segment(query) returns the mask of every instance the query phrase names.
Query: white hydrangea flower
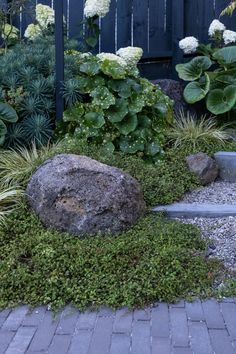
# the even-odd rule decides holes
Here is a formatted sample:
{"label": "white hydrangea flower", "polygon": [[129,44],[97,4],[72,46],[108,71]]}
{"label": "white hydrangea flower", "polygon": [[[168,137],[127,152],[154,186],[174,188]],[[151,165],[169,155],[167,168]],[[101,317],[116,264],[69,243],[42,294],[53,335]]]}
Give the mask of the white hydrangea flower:
{"label": "white hydrangea flower", "polygon": [[185,54],[190,54],[196,52],[197,49],[199,45],[199,40],[192,36],[189,37],[186,37],[179,42],[179,48],[184,51]]}
{"label": "white hydrangea flower", "polygon": [[223,33],[223,38],[224,42],[226,45],[231,43],[235,43],[236,41],[236,32],[234,31],[229,30],[225,30]]}
{"label": "white hydrangea flower", "polygon": [[16,39],[18,38],[18,34],[19,30],[15,27],[10,25],[11,24],[5,24],[2,32],[2,35],[1,35],[4,40],[7,39]]}
{"label": "white hydrangea flower", "polygon": [[27,38],[31,40],[34,40],[42,34],[42,33],[41,29],[39,25],[30,24],[26,29],[24,35]]}
{"label": "white hydrangea flower", "polygon": [[36,19],[39,25],[43,28],[47,28],[49,24],[54,24],[55,16],[54,10],[50,7],[46,5],[39,3],[36,7]]}
{"label": "white hydrangea flower", "polygon": [[210,25],[208,32],[209,36],[212,37],[218,32],[223,32],[226,28],[224,24],[219,21],[220,20],[215,19],[215,21],[214,19]]}
{"label": "white hydrangea flower", "polygon": [[101,53],[96,56],[102,61],[107,60],[115,62],[124,67],[128,66],[127,65],[126,61],[120,57],[114,54],[110,53]]}
{"label": "white hydrangea flower", "polygon": [[136,66],[141,58],[143,54],[143,52],[142,48],[136,47],[128,47],[124,48],[121,48],[115,53],[119,56],[123,59],[124,59],[128,66],[131,67]]}
{"label": "white hydrangea flower", "polygon": [[84,11],[85,17],[88,18],[96,16],[105,17],[105,15],[109,12],[110,4],[111,0],[86,0]]}

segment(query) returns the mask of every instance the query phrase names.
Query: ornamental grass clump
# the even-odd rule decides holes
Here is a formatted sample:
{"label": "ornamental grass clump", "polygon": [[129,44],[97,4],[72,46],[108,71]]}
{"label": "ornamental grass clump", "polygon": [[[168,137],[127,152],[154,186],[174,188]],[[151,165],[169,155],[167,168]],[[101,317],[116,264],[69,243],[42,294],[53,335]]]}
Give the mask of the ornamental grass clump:
{"label": "ornamental grass clump", "polygon": [[0,184],[0,227],[2,227],[7,221],[8,216],[15,210],[17,203],[19,200],[20,196],[22,196],[22,191],[13,186],[4,187]]}
{"label": "ornamental grass clump", "polygon": [[180,48],[187,54],[195,53],[199,55],[188,62],[184,64],[177,64],[176,69],[180,78],[188,82],[184,90],[184,97],[187,103],[192,104],[205,99],[208,111],[215,115],[227,115],[228,120],[233,118],[236,107],[236,32],[227,29],[223,23],[216,19],[210,24],[208,32],[210,39],[210,43],[206,45],[200,44],[195,37],[189,37],[182,39],[179,43]]}

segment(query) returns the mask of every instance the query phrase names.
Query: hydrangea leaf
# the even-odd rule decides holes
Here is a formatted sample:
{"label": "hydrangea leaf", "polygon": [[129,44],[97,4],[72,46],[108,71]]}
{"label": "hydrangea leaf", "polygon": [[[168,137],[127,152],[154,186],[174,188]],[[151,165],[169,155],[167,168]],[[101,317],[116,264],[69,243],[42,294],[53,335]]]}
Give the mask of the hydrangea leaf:
{"label": "hydrangea leaf", "polygon": [[84,119],[86,123],[89,127],[97,128],[101,128],[105,123],[105,120],[103,115],[99,114],[96,112],[90,112],[86,114],[85,113]]}
{"label": "hydrangea leaf", "polygon": [[203,73],[205,71],[211,67],[212,63],[210,59],[206,56],[201,56],[193,58],[190,62],[189,62],[185,64],[180,64],[176,65],[176,69],[180,78],[186,81],[193,81],[199,79]]}
{"label": "hydrangea leaf", "polygon": [[80,65],[80,71],[88,75],[89,76],[94,76],[99,73],[100,67],[98,63],[94,61],[88,61]]}
{"label": "hydrangea leaf", "polygon": [[101,69],[104,74],[113,78],[114,79],[124,79],[126,75],[126,71],[124,67],[123,67],[118,63],[114,61],[111,61],[107,59],[104,59],[100,65]]}
{"label": "hydrangea leaf", "polygon": [[134,131],[136,128],[138,124],[138,121],[137,116],[138,115],[129,113],[123,120],[121,123],[119,123],[116,125],[120,132],[121,133],[125,135],[127,135]]}
{"label": "hydrangea leaf", "polygon": [[128,107],[128,103],[126,100],[122,99],[116,99],[116,101],[115,105],[111,106],[107,112],[106,110],[106,115],[111,122],[113,123],[117,122],[121,122],[128,113],[129,112]]}

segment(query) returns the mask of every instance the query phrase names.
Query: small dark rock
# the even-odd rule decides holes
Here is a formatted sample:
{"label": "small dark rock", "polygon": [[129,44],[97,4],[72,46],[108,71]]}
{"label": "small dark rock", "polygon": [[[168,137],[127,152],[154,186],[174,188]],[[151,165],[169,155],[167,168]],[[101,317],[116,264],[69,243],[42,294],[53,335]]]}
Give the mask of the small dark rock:
{"label": "small dark rock", "polygon": [[192,172],[199,177],[200,181],[202,185],[206,185],[210,183],[214,182],[218,175],[219,171],[219,169],[214,159],[213,159],[206,154],[201,152],[196,154],[188,156],[186,159],[189,169]]}
{"label": "small dark rock", "polygon": [[48,160],[42,165],[37,170],[33,175],[27,187],[27,195],[28,203],[38,216],[46,227],[52,227],[56,229],[78,235],[85,234],[106,233],[118,233],[128,228],[137,222],[138,218],[144,214],[146,206],[140,188],[139,183],[131,176],[117,168],[111,167],[87,157],[69,154],[62,154]]}

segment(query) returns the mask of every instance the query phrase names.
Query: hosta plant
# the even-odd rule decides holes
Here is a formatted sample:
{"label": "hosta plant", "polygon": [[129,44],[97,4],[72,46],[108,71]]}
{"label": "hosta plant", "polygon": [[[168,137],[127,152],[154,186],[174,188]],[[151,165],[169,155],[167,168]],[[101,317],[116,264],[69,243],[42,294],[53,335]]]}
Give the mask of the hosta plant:
{"label": "hosta plant", "polygon": [[[63,129],[67,131],[67,140],[72,136],[81,139],[103,146],[108,151],[119,151],[130,154],[139,154],[151,159],[155,159],[160,156],[164,136],[163,131],[172,119],[172,103],[170,99],[162,93],[160,89],[152,84],[147,80],[139,76],[136,67],[130,68],[122,58],[112,54],[105,54],[96,56],[77,53],[77,58],[78,72],[76,77],[75,94],[79,91],[81,95],[80,99],[67,109],[64,114],[64,124]],[[65,94],[68,102],[70,102],[70,97],[76,97],[71,91],[68,97],[68,90]]]}
{"label": "hosta plant", "polygon": [[209,35],[211,39],[211,43],[206,45],[199,44],[196,38],[192,37],[188,37],[180,41],[180,47],[186,53],[192,53],[196,52],[198,55],[185,64],[177,64],[176,69],[180,78],[189,82],[185,88],[184,93],[184,97],[187,102],[191,104],[200,101],[204,99],[208,110],[215,115],[220,115],[234,111],[236,107],[236,33],[225,28],[224,24],[215,19],[210,26],[209,31]]}

